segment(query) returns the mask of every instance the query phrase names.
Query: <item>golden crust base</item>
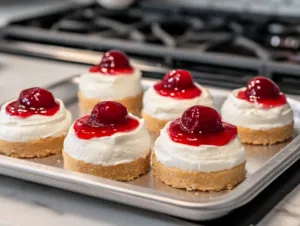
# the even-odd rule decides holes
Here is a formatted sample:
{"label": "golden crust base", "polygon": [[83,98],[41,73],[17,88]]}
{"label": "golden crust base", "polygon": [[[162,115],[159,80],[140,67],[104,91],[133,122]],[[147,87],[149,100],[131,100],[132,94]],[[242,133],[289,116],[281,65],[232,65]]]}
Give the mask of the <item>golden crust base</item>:
{"label": "golden crust base", "polygon": [[163,129],[165,125],[166,125],[168,121],[164,120],[157,119],[147,114],[142,110],[141,114],[144,119],[145,119],[148,131],[154,135],[159,135],[161,129]]}
{"label": "golden crust base", "polygon": [[22,142],[13,142],[2,140],[0,140],[0,153],[5,154],[5,155],[17,158],[39,158],[49,156],[49,155],[61,153],[63,147],[63,143],[65,136],[62,136],[58,137],[51,137],[34,141]]}
{"label": "golden crust base", "polygon": [[282,142],[289,139],[293,136],[294,128],[294,123],[279,128],[275,128],[267,130],[253,130],[248,128],[238,127],[238,132],[241,139],[241,142],[247,144],[269,145],[277,143]]}
{"label": "golden crust base", "polygon": [[136,160],[129,163],[115,165],[113,166],[106,166],[90,164],[80,160],[77,160],[73,158],[65,152],[63,151],[64,164],[64,168],[69,170],[88,174],[92,175],[106,178],[121,181],[129,181],[133,180],[146,173],[150,170],[150,153],[144,158],[140,158]]}
{"label": "golden crust base", "polygon": [[[130,97],[118,100],[112,100],[110,101],[115,101],[120,103],[124,105],[128,110],[131,113],[138,116],[142,107],[142,103],[143,93],[141,93],[141,94],[134,97]],[[103,100],[88,98],[84,96],[81,92],[78,92],[79,105],[81,112],[82,115],[90,114],[96,104],[103,101]]]}
{"label": "golden crust base", "polygon": [[156,158],[155,154],[153,152],[152,157],[152,163],[153,175],[166,184],[173,187],[177,188],[181,188],[189,190],[212,191],[218,191],[226,189],[231,189],[241,182],[245,179],[246,173],[245,166],[246,162],[243,163],[237,166],[232,169],[215,172],[200,172],[186,171],[175,168],[168,167],[159,162]]}

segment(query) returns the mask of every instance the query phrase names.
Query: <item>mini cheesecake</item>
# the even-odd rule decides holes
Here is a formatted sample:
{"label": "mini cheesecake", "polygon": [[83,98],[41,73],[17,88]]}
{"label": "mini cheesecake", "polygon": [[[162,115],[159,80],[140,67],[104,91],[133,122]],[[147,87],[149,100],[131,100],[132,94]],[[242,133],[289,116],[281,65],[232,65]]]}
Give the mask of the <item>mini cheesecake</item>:
{"label": "mini cheesecake", "polygon": [[77,120],[70,129],[68,134],[64,142],[63,159],[64,157],[64,168],[70,170],[116,180],[125,181],[130,181],[149,171],[150,167],[150,138],[143,119],[140,119],[128,113],[126,108],[118,102],[104,101],[95,106],[91,114],[83,117]]}
{"label": "mini cheesecake", "polygon": [[147,123],[147,127],[149,131],[154,134],[159,134],[160,130],[165,126],[167,122],[175,119],[181,116],[184,111],[191,106],[199,104],[212,107],[213,105],[213,101],[211,96],[207,90],[197,83],[193,81],[191,74],[185,70],[177,69],[179,70],[173,70],[167,73],[163,79],[152,86],[145,92],[143,100],[143,106],[142,115]]}
{"label": "mini cheesecake", "polygon": [[63,141],[72,122],[72,118],[70,112],[66,110],[62,101],[53,97],[52,93],[42,88],[35,87],[28,89],[22,91],[17,99],[8,102],[2,106],[0,114],[0,153],[13,157],[20,158],[27,158],[44,157],[52,154],[61,153],[63,145]]}
{"label": "mini cheesecake", "polygon": [[294,128],[293,113],[292,109],[288,103],[284,94],[280,92],[279,87],[274,82],[267,78],[258,76],[249,81],[246,87],[234,90],[232,92],[224,103],[221,110],[222,116],[224,120],[237,126],[242,143],[252,144],[269,145],[284,141],[291,138],[293,135]]}
{"label": "mini cheesecake", "polygon": [[89,72],[81,75],[79,83],[79,93],[78,91],[79,104],[82,114],[90,114],[94,106],[101,101],[115,101],[124,105],[130,113],[137,115],[139,114],[142,107],[142,99],[143,93],[140,80],[141,78],[141,71],[137,68],[131,66],[127,56],[123,52],[113,50],[105,53],[99,65],[97,65],[90,67]]}
{"label": "mini cheesecake", "polygon": [[246,173],[245,166],[246,162],[245,151],[239,139],[237,132],[237,128],[233,125],[223,122],[220,115],[213,108],[197,105],[188,109],[183,113],[182,117],[167,123],[161,132],[154,145],[152,157],[152,164],[154,176],[164,183],[170,186],[189,190],[216,191],[227,189],[231,189],[245,179]]}

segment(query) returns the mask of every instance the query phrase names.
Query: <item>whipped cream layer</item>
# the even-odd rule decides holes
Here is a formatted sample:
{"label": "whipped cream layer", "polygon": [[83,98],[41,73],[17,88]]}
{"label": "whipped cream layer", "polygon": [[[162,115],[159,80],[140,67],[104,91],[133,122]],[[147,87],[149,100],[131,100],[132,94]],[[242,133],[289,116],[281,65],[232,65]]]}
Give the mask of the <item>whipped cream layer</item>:
{"label": "whipped cream layer", "polygon": [[0,139],[2,140],[14,142],[22,142],[33,141],[50,137],[58,137],[66,134],[72,122],[72,117],[69,111],[65,107],[61,100],[56,99],[59,103],[60,107],[58,111],[54,115],[50,116],[38,115],[38,114],[30,116],[26,118],[22,118],[17,116],[12,116],[6,113],[6,106],[15,100],[9,102],[3,105],[0,112]]}
{"label": "whipped cream layer", "polygon": [[118,100],[123,99],[129,97],[134,97],[142,93],[142,87],[140,82],[141,76],[141,71],[135,67],[133,74],[125,74],[111,75],[105,74],[98,72],[91,73],[91,72],[81,75],[79,83],[79,90],[85,97],[103,100]]}
{"label": "whipped cream layer", "polygon": [[94,138],[87,140],[81,139],[76,136],[73,126],[71,127],[67,136],[64,142],[64,151],[76,160],[80,160],[91,164],[107,166],[128,163],[138,159],[146,157],[150,150],[150,137],[148,132],[146,128],[144,120],[130,115],[139,121],[139,126],[134,130],[130,132],[119,132],[107,137]]}
{"label": "whipped cream layer", "polygon": [[166,166],[188,171],[207,172],[215,172],[228,169],[231,169],[243,163],[246,159],[245,151],[238,137],[237,137],[232,140],[227,144],[223,146],[205,145],[196,146],[192,146],[174,142],[169,136],[168,131],[171,121],[161,131],[160,135],[156,141],[154,145],[154,150],[157,160]]}
{"label": "whipped cream layer", "polygon": [[232,92],[224,103],[221,109],[221,112],[223,120],[234,125],[255,130],[266,130],[274,128],[282,127],[291,124],[293,121],[293,111],[288,103],[284,105],[277,107],[266,109],[268,108],[259,108],[258,104],[249,102],[245,100],[237,98],[238,92],[246,88],[237,89]]}
{"label": "whipped cream layer", "polygon": [[195,84],[202,92],[200,96],[190,99],[177,99],[169,97],[159,95],[154,88],[154,86],[149,87],[149,89],[144,93],[143,104],[143,109],[145,113],[155,118],[168,121],[173,120],[180,117],[185,110],[190,107],[196,105],[202,105],[206,106],[213,107],[213,100],[211,96],[207,90],[198,84],[196,82]]}

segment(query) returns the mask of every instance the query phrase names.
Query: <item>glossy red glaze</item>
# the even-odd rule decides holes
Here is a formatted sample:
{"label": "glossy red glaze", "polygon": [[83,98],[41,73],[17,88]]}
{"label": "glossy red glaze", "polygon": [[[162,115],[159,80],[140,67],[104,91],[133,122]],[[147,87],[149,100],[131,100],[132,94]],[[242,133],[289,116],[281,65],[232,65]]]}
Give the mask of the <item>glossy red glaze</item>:
{"label": "glossy red glaze", "polygon": [[115,50],[112,50],[105,53],[99,65],[97,65],[90,67],[89,71],[92,72],[107,74],[112,75],[124,74],[128,74],[133,73],[134,69],[133,68],[130,64],[128,58],[123,52]]}
{"label": "glossy red glaze", "polygon": [[110,136],[116,133],[121,132],[129,132],[135,130],[139,125],[139,121],[134,118],[129,116],[126,108],[121,104],[116,102],[110,101],[106,101],[100,103],[95,106],[91,114],[92,115],[85,116],[77,120],[74,125],[75,134],[76,134],[78,138],[83,139],[91,139],[97,137],[97,138],[101,137]]}
{"label": "glossy red glaze", "polygon": [[237,136],[237,128],[233,125],[227,123],[223,123],[224,130],[220,132],[201,134],[188,133],[182,129],[181,124],[181,119],[177,119],[171,123],[169,130],[169,134],[171,139],[175,142],[193,146],[207,145],[222,146],[226,145],[227,144],[233,139]]}
{"label": "glossy red glaze", "polygon": [[76,134],[78,138],[88,140],[88,139],[97,138],[108,136],[110,136],[116,133],[121,132],[128,132],[132,131],[138,127],[139,125],[139,121],[129,116],[125,122],[121,124],[111,124],[99,126],[94,127],[94,126],[90,124],[89,120],[89,116],[84,116],[76,121],[74,125],[75,134]]}
{"label": "glossy red glaze", "polygon": [[175,142],[193,146],[206,145],[222,146],[228,143],[237,136],[237,127],[227,123],[221,122],[221,117],[217,111],[211,108],[203,106],[198,105],[190,108],[186,110],[183,114],[181,118],[177,119],[170,124],[169,131],[169,135],[171,139]]}
{"label": "glossy red glaze", "polygon": [[22,91],[19,96],[17,100],[12,102],[6,106],[6,111],[9,115],[16,116],[24,118],[26,118],[30,116],[38,114],[39,115],[51,116],[53,115],[59,110],[60,106],[58,102],[56,102],[51,92],[48,91],[44,89],[36,87],[28,89]]}
{"label": "glossy red glaze", "polygon": [[177,70],[173,70],[166,74],[166,75],[162,81],[155,84],[154,88],[159,95],[164,96],[165,96],[177,99],[191,99],[201,95],[201,91],[194,83],[193,79],[191,75],[188,71],[179,69]]}
{"label": "glossy red glaze", "polygon": [[242,99],[252,103],[258,103],[261,108],[271,108],[283,105],[287,103],[285,95],[281,93],[279,88],[273,81],[269,79],[264,77],[258,76],[259,77],[255,77],[249,81],[247,85],[245,90],[240,91],[237,96],[240,99]]}

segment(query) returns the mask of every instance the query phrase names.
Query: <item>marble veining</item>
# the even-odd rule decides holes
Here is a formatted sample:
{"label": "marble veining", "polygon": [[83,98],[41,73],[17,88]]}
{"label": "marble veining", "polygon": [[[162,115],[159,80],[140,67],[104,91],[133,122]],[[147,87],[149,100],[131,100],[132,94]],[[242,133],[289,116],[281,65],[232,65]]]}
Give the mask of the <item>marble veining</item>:
{"label": "marble veining", "polygon": [[277,205],[269,214],[265,216],[265,218],[261,221],[259,225],[264,226],[300,226],[300,185],[299,185],[289,194],[279,203]]}

